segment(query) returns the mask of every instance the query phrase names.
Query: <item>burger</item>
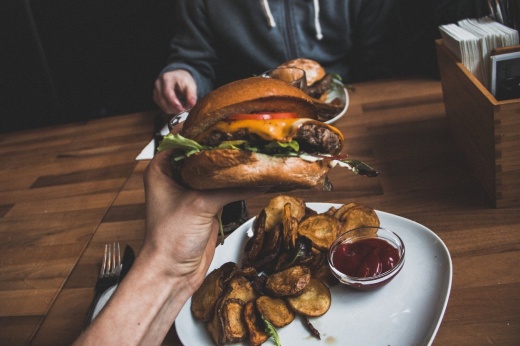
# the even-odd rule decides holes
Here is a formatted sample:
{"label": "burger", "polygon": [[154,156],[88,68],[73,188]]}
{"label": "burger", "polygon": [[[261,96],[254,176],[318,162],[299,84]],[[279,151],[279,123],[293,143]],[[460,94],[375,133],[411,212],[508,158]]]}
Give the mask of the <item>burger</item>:
{"label": "burger", "polygon": [[300,188],[310,188],[324,182],[329,169],[338,164],[363,174],[367,172],[366,165],[360,166],[340,155],[343,145],[344,137],[337,128],[317,120],[317,109],[308,95],[280,80],[260,77],[253,77],[235,81],[216,89],[205,96],[191,109],[180,133],[166,135],[157,150],[173,150],[172,165],[175,179],[188,187],[201,190],[224,188],[257,187],[273,191],[287,191]]}
{"label": "burger", "polygon": [[314,98],[318,98],[324,93],[331,88],[334,81],[334,75],[327,73],[323,66],[318,62],[314,60],[302,58],[299,58],[287,61],[278,66],[281,67],[295,67],[303,69],[306,73],[307,85],[307,94]]}
{"label": "burger", "polygon": [[322,121],[326,121],[331,119],[338,115],[344,108],[346,104],[344,86],[340,76],[332,73],[328,73],[320,63],[314,60],[302,58],[298,58],[284,62],[278,67],[296,67],[302,69],[306,72],[307,84],[306,92],[313,100],[319,111],[318,119]]}

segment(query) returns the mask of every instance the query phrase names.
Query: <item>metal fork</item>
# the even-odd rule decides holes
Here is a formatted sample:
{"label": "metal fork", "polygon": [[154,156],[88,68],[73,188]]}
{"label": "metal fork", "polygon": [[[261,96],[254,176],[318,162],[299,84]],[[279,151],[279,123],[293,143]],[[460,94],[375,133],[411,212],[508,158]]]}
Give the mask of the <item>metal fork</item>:
{"label": "metal fork", "polygon": [[105,244],[103,260],[99,275],[95,287],[95,296],[93,300],[87,316],[85,327],[91,322],[97,304],[102,294],[111,287],[117,284],[121,273],[121,254],[119,241],[112,244]]}

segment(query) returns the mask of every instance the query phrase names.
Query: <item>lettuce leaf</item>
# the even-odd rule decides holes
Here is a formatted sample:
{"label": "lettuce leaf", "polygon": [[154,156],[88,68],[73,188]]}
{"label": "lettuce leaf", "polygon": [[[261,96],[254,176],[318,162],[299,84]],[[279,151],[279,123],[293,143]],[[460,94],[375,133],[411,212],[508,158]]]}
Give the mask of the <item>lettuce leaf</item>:
{"label": "lettuce leaf", "polygon": [[204,146],[193,140],[186,138],[179,134],[167,134],[161,142],[158,148],[158,151],[167,150],[179,150],[183,152],[183,155],[178,156],[177,160],[194,155],[192,154],[206,150],[219,149],[227,149],[246,150],[254,152],[258,152],[278,156],[295,156],[299,151],[299,144],[294,140],[288,143],[284,143],[275,141],[271,142],[262,148],[252,146],[251,143],[245,140],[238,140],[224,141],[217,147]]}
{"label": "lettuce leaf", "polygon": [[287,151],[298,152],[300,151],[299,144],[297,141],[292,140],[291,142],[286,142],[288,143],[275,141],[269,143],[265,148],[269,151]]}
{"label": "lettuce leaf", "polygon": [[210,147],[204,146],[193,140],[184,137],[178,134],[167,134],[163,139],[158,147],[158,151],[169,150],[182,150],[187,157],[193,154],[201,151],[210,149]]}
{"label": "lettuce leaf", "polygon": [[276,329],[273,324],[266,319],[262,314],[261,317],[261,318],[264,323],[265,328],[264,329],[267,334],[272,338],[276,346],[281,346],[281,343],[279,335]]}

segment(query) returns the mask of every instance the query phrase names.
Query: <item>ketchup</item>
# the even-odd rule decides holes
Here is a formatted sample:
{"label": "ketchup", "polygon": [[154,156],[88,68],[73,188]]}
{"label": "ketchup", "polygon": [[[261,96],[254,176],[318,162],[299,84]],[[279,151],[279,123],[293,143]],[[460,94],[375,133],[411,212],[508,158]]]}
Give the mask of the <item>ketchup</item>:
{"label": "ketchup", "polygon": [[398,263],[400,258],[398,250],[386,241],[378,238],[368,238],[349,243],[345,243],[338,245],[333,254],[332,259],[333,264],[336,269],[349,276],[365,278],[375,276],[383,273],[393,268]]}

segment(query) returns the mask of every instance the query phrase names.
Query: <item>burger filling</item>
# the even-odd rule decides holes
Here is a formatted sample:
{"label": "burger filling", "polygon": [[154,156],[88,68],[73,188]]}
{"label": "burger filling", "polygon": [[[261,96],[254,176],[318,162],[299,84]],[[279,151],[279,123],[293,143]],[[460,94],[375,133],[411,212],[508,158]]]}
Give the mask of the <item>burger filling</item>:
{"label": "burger filling", "polygon": [[[328,128],[313,122],[301,125],[292,139],[298,143],[300,151],[311,153],[335,154],[341,151],[342,145],[342,139],[340,135]],[[224,142],[229,141],[235,141],[242,140],[247,142],[251,146],[262,150],[272,142],[263,138],[259,135],[251,132],[248,128],[242,128],[235,132],[226,132],[219,130],[214,130],[199,143],[205,146],[217,147]]]}
{"label": "burger filling", "polygon": [[333,75],[329,74],[326,75],[320,80],[310,86],[308,86],[307,91],[308,95],[315,98],[319,98],[323,93],[330,89],[334,79]]}
{"label": "burger filling", "polygon": [[255,114],[237,116],[233,116],[217,123],[194,139],[189,139],[177,134],[166,135],[157,150],[176,150],[177,154],[174,158],[176,165],[185,158],[202,151],[218,149],[228,149],[245,150],[275,156],[289,156],[298,157],[307,161],[326,160],[330,166],[338,165],[349,169],[358,174],[376,177],[379,173],[360,161],[349,159],[340,153],[342,149],[343,136],[339,130],[325,123],[309,119],[294,117],[287,118],[273,116],[270,120]]}

